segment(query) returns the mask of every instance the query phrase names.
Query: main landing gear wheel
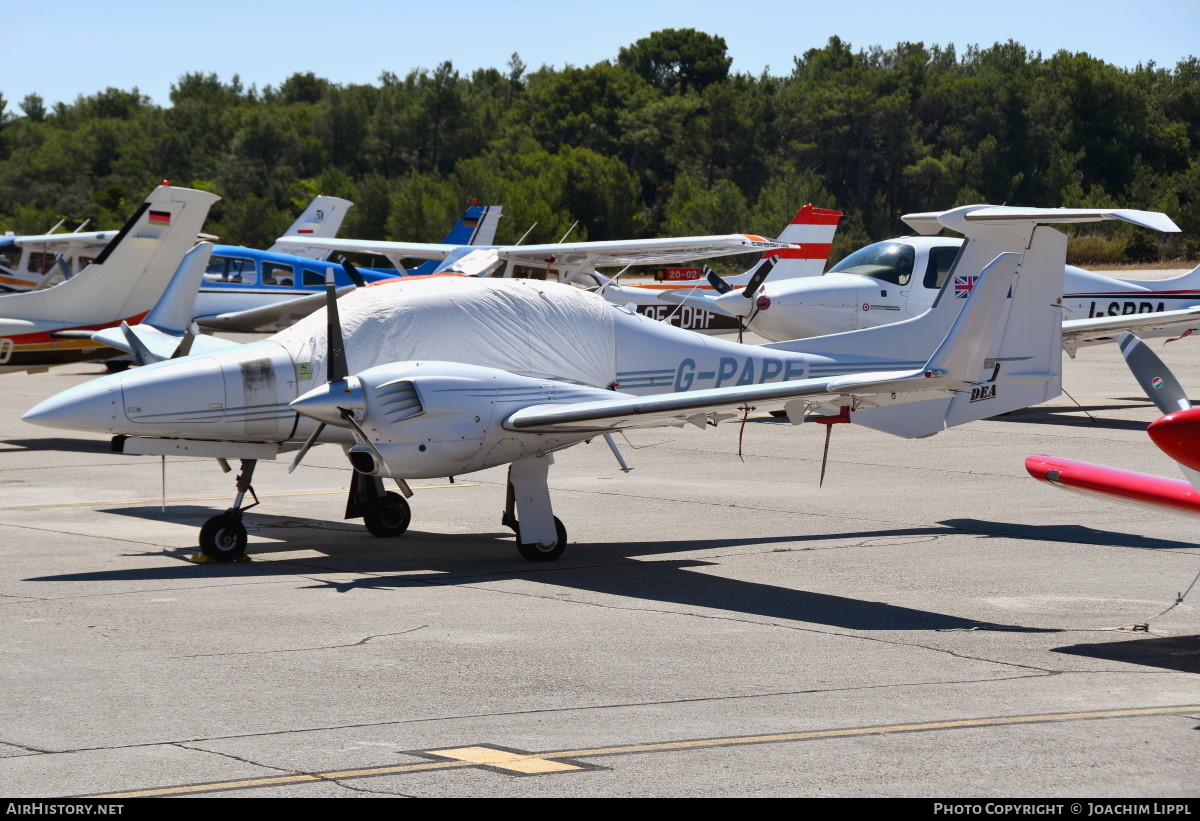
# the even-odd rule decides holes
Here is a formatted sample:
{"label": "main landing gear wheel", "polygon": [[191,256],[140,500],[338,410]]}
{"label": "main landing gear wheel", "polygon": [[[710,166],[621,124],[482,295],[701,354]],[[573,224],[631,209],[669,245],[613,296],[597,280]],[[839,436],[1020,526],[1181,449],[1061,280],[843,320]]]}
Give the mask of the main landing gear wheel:
{"label": "main landing gear wheel", "polygon": [[557,537],[556,541],[529,544],[522,543],[519,522],[515,523],[514,529],[516,533],[517,545],[520,553],[526,560],[536,562],[553,561],[559,558],[564,552],[567,542],[567,534],[564,526],[558,517],[554,517],[554,521]]}
{"label": "main landing gear wheel", "polygon": [[227,512],[210,518],[203,526],[199,536],[199,545],[201,553],[214,561],[224,563],[236,561],[244,555],[247,544],[247,532],[241,520],[240,512]]}
{"label": "main landing gear wheel", "polygon": [[371,534],[377,537],[398,537],[406,531],[411,521],[411,509],[406,500],[400,495],[394,492],[386,492],[383,497],[373,502],[363,513],[364,523]]}

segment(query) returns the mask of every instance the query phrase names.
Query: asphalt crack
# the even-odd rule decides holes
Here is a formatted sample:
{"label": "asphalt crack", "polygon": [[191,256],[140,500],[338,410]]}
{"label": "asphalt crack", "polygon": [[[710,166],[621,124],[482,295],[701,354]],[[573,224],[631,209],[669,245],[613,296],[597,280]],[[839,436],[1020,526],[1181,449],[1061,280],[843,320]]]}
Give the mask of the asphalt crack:
{"label": "asphalt crack", "polygon": [[403,635],[427,628],[428,624],[406,630],[389,633],[371,635],[352,643],[346,644],[286,649],[200,654],[169,657],[175,659],[202,658],[251,655],[275,654],[339,649],[357,647],[362,646],[375,639]]}

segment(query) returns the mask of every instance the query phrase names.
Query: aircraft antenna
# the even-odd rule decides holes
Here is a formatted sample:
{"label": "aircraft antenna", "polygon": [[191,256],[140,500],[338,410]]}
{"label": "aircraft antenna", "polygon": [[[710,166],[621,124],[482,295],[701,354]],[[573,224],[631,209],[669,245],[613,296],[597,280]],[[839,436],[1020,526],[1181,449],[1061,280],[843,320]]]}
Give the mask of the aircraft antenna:
{"label": "aircraft antenna", "polygon": [[91,222],[91,218],[87,218],[78,226],[70,233],[78,233]]}

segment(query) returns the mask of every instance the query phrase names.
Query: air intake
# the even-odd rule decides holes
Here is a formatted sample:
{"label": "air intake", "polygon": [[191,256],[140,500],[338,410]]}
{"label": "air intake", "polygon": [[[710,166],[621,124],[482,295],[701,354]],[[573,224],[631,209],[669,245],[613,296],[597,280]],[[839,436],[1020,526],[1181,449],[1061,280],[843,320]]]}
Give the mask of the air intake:
{"label": "air intake", "polygon": [[414,385],[409,381],[399,381],[383,385],[375,391],[375,402],[385,422],[392,423],[417,416],[423,413],[423,407]]}

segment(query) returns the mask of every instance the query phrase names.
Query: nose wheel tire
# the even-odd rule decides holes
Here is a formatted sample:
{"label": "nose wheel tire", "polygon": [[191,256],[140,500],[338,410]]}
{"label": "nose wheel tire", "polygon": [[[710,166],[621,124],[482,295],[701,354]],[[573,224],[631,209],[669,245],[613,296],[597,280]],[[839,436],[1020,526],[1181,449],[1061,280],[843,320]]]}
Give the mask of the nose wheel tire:
{"label": "nose wheel tire", "polygon": [[406,531],[411,521],[411,509],[405,498],[394,492],[386,492],[382,498],[373,503],[363,515],[365,525],[371,534],[377,537],[398,537]]}
{"label": "nose wheel tire", "polygon": [[244,555],[247,544],[247,533],[239,515],[227,512],[210,518],[203,526],[199,536],[199,546],[202,554],[217,562],[232,562]]}
{"label": "nose wheel tire", "polygon": [[522,542],[519,522],[516,523],[515,529],[518,549],[522,557],[529,561],[538,562],[553,561],[559,558],[563,553],[567,544],[567,534],[564,526],[558,517],[554,517],[554,521],[557,539],[553,542],[526,544]]}

